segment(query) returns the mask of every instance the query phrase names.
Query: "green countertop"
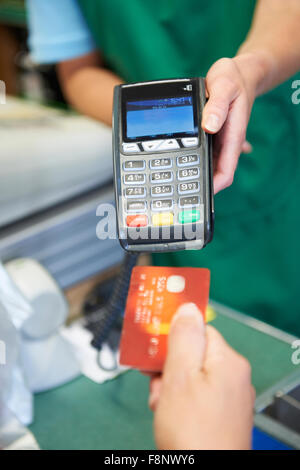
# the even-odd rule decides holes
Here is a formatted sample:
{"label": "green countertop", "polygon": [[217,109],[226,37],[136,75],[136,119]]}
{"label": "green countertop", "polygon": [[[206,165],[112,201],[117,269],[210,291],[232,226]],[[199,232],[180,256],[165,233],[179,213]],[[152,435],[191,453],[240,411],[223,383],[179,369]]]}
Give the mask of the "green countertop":
{"label": "green countertop", "polygon": [[[38,394],[35,398],[35,421],[30,428],[42,449],[155,449],[152,433],[152,414],[147,407],[148,391],[148,378],[135,371],[129,371],[115,379],[100,385],[94,383],[85,377],[81,377],[66,385],[48,392]],[[253,374],[253,382],[258,395],[274,385],[284,377],[296,370],[296,366],[292,364],[291,358],[293,350],[290,345],[292,338],[257,321],[215,305],[217,316],[213,323],[231,345],[242,354],[248,358],[252,366]]]}

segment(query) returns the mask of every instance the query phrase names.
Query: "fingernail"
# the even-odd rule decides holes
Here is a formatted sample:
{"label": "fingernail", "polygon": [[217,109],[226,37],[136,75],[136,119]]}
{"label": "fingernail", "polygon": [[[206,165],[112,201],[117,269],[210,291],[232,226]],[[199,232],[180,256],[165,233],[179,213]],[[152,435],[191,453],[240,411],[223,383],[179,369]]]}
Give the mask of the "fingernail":
{"label": "fingernail", "polygon": [[219,129],[219,124],[220,120],[218,116],[214,114],[210,114],[204,121],[204,126],[206,130],[213,133],[218,131]]}
{"label": "fingernail", "polygon": [[204,324],[203,317],[201,312],[197,306],[193,303],[185,303],[178,308],[172,320],[172,323],[176,322],[179,318],[192,318],[201,326],[205,325]]}

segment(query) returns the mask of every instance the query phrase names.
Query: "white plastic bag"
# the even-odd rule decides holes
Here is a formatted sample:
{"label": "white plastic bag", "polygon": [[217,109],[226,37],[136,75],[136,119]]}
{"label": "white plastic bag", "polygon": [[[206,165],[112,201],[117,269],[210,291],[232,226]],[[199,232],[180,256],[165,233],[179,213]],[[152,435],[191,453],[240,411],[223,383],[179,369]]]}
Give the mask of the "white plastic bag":
{"label": "white plastic bag", "polygon": [[19,422],[12,412],[0,401],[0,411],[1,409],[0,418],[0,450],[40,450],[39,446],[31,432]]}
{"label": "white plastic bag", "polygon": [[28,387],[22,362],[22,358],[20,352],[20,335],[19,330],[23,322],[33,313],[30,305],[14,285],[0,262],[0,336],[2,356],[0,362],[0,401],[11,411],[22,424],[27,425],[32,422],[33,414],[33,400],[32,395]]}

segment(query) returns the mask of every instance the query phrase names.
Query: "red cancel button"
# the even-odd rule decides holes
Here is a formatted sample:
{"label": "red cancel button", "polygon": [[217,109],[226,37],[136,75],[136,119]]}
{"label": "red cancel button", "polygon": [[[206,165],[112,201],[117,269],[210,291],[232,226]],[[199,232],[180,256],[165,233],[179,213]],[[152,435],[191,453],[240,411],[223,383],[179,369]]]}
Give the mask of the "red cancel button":
{"label": "red cancel button", "polygon": [[131,215],[127,216],[126,222],[128,227],[143,227],[148,225],[148,219],[147,215],[139,214],[137,215]]}

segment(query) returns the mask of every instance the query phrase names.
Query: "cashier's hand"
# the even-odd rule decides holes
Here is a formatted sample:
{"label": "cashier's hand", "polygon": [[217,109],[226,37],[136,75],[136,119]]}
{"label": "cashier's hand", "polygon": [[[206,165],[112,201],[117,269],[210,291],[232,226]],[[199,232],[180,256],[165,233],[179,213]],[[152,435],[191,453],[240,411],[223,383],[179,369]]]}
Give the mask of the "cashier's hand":
{"label": "cashier's hand", "polygon": [[249,363],[229,346],[218,332],[212,327],[204,326],[201,314],[195,304],[184,304],[179,309],[172,323],[169,338],[168,354],[162,376],[156,376],[151,379],[149,404],[155,414],[154,423],[154,429],[156,442],[159,449],[249,449],[251,445],[251,433],[253,422],[254,390],[251,384],[251,372]]}
{"label": "cashier's hand", "polygon": [[205,131],[211,134],[217,134],[214,140],[214,192],[216,193],[232,184],[239,157],[241,153],[250,153],[252,149],[250,144],[246,140],[246,131],[251,111],[256,94],[256,82],[255,77],[249,77],[254,67],[249,71],[249,62],[242,56],[238,56],[233,59],[225,58],[218,60],[210,69],[206,78],[206,88],[209,99],[203,111],[202,126]]}

